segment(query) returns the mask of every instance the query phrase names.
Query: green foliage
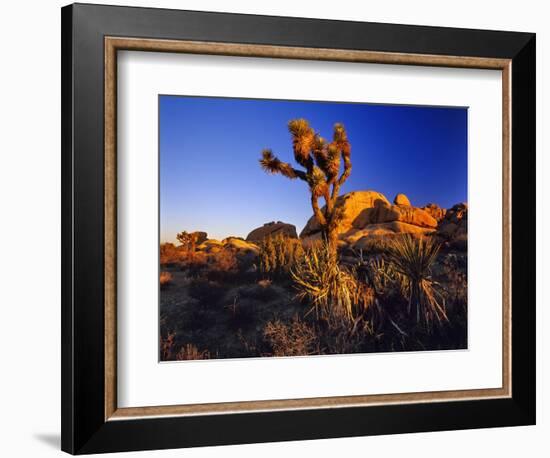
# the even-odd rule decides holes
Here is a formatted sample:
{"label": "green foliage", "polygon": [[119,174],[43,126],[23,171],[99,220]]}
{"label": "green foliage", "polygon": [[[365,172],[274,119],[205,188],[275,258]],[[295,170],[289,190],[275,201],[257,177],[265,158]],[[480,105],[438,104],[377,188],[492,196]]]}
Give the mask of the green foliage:
{"label": "green foliage", "polygon": [[302,260],[290,271],[300,300],[306,299],[311,302],[318,318],[319,316],[333,323],[340,321],[353,321],[362,314],[372,305],[373,297],[372,290],[364,283],[358,280],[353,270],[339,265],[327,243],[322,243],[313,246],[307,250]]}
{"label": "green foliage", "polygon": [[404,294],[408,301],[408,314],[414,307],[417,323],[422,323],[430,330],[435,322],[439,324],[448,320],[445,308],[445,301],[438,284],[432,277],[432,267],[438,256],[440,245],[433,239],[415,238],[407,234],[402,237],[394,239],[387,247],[389,261],[402,280],[402,287]]}
{"label": "green foliage", "polygon": [[279,277],[288,275],[291,269],[304,255],[304,251],[300,240],[291,238],[279,233],[277,235],[265,237],[260,244],[259,261],[259,267],[261,272],[266,275]]}

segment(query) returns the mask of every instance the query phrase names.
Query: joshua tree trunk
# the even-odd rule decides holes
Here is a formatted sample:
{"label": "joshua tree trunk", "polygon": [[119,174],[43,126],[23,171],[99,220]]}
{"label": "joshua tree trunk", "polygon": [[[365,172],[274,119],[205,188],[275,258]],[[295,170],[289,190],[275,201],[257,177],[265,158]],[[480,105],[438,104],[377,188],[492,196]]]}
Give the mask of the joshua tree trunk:
{"label": "joshua tree trunk", "polygon": [[[321,228],[321,232],[326,241],[331,252],[336,256],[338,238],[337,229],[342,217],[342,208],[335,205],[337,201],[341,187],[350,175],[352,167],[350,156],[351,148],[344,126],[338,123],[334,125],[333,141],[328,143],[314,131],[305,119],[297,119],[289,122],[289,130],[291,134],[295,159],[305,170],[296,169],[290,164],[281,161],[268,149],[263,150],[260,164],[265,171],[271,173],[279,173],[291,179],[299,179],[307,182],[311,195],[311,204],[314,215]],[[319,200],[322,196],[326,204],[322,210],[319,205]],[[340,176],[340,170],[341,158],[345,164]]]}

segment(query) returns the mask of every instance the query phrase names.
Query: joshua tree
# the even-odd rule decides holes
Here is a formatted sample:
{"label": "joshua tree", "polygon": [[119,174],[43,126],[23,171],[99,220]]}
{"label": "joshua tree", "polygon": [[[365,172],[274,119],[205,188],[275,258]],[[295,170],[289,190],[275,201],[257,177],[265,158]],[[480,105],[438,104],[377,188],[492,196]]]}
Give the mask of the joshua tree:
{"label": "joshua tree", "polygon": [[195,251],[196,246],[198,239],[197,233],[188,233],[187,231],[183,231],[183,232],[177,234],[176,237],[179,242],[184,246],[186,250],[191,251]]}
{"label": "joshua tree", "polygon": [[181,231],[183,232],[177,234],[176,238],[186,250],[194,252],[198,244],[199,245],[207,239],[207,233],[198,231],[190,233],[186,231]]}
{"label": "joshua tree", "polygon": [[[333,140],[329,143],[311,128],[307,120],[303,119],[296,119],[289,122],[288,127],[292,137],[294,156],[297,163],[306,170],[295,169],[291,164],[279,160],[270,149],[263,149],[260,163],[265,172],[272,173],[279,173],[290,179],[299,179],[304,181],[308,184],[311,195],[311,204],[315,218],[321,227],[322,235],[326,240],[332,253],[336,254],[337,240],[337,227],[342,217],[342,207],[337,207],[336,202],[341,187],[350,175],[352,167],[350,156],[351,146],[348,140],[346,131],[343,125],[339,123],[334,124]],[[321,209],[318,202],[321,197],[325,200],[325,207]],[[343,160],[344,167],[340,176],[341,160]]]}

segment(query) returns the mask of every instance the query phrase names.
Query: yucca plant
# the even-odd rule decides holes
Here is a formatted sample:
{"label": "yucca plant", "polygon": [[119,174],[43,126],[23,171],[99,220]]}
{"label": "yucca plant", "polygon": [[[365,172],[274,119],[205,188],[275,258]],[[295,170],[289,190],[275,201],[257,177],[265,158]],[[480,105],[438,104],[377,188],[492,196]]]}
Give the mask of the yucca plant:
{"label": "yucca plant", "polygon": [[[278,173],[290,179],[300,179],[308,184],[311,195],[311,204],[314,215],[321,228],[323,237],[328,244],[331,254],[335,257],[337,246],[337,228],[342,216],[342,210],[336,204],[340,189],[351,173],[352,165],[350,157],[351,147],[344,126],[338,122],[334,125],[332,142],[328,143],[317,133],[310,126],[306,119],[294,119],[289,122],[288,126],[292,139],[294,158],[303,170],[294,168],[290,163],[284,162],[277,158],[270,149],[264,149],[259,163],[265,172],[272,173]],[[319,198],[323,198],[326,205],[321,209],[319,205]],[[343,161],[343,170],[340,175],[341,161]]]}
{"label": "yucca plant", "polygon": [[322,317],[331,322],[336,320],[353,321],[372,304],[373,297],[372,290],[356,278],[353,271],[338,264],[327,243],[323,242],[315,245],[308,249],[302,259],[291,270],[291,275],[298,293],[297,298],[302,299],[308,299],[313,306],[308,313],[315,310],[317,318]]}
{"label": "yucca plant", "polygon": [[431,269],[438,256],[440,245],[431,238],[415,238],[408,234],[393,240],[388,246],[387,250],[388,258],[397,272],[401,276],[402,288],[408,300],[408,315],[415,309],[417,323],[421,322],[430,330],[434,322],[441,323],[448,320],[445,308],[445,302],[444,297],[439,290],[439,285],[432,277]]}

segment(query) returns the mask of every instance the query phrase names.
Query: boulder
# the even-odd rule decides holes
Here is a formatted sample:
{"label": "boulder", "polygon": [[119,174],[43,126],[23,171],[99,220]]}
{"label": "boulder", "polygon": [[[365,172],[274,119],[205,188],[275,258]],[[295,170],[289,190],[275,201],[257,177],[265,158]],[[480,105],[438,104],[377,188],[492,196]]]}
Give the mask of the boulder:
{"label": "boulder", "polygon": [[466,203],[460,203],[447,210],[444,218],[439,224],[437,234],[449,241],[451,246],[464,251],[467,247],[468,220],[467,222],[468,205]]}
{"label": "boulder", "polygon": [[467,215],[468,207],[467,203],[460,203],[455,205],[450,209],[446,211],[445,221],[449,221],[454,223],[458,223],[465,219],[467,219]]}
{"label": "boulder", "polygon": [[223,243],[217,240],[213,239],[208,239],[197,245],[196,249],[199,251],[211,252],[212,251],[218,251],[223,247]]}
{"label": "boulder", "polygon": [[434,203],[429,203],[425,206],[421,208],[429,214],[438,222],[442,221],[445,216],[446,212],[446,210],[442,208],[438,205]]}
{"label": "boulder", "polygon": [[[352,248],[366,246],[368,240],[403,234],[411,234],[419,236],[435,233],[439,222],[428,212],[420,208],[411,206],[407,197],[403,194],[399,194],[395,197],[393,206],[384,195],[374,191],[356,191],[341,196],[337,201],[336,205],[342,208],[343,217],[337,229],[339,244]],[[320,227],[315,218],[311,217],[300,236],[305,247],[321,240]]]}
{"label": "boulder", "polygon": [[251,252],[255,254],[259,254],[259,247],[255,244],[251,242],[246,241],[241,238],[235,237],[229,237],[225,239],[223,244],[224,248],[230,248],[238,252],[243,252],[247,253]]}
{"label": "boulder", "polygon": [[411,206],[410,202],[408,198],[405,194],[400,193],[395,196],[394,201],[393,203],[396,205],[408,206],[409,207]]}
{"label": "boulder", "polygon": [[[337,232],[342,233],[354,227],[354,222],[359,215],[367,208],[372,208],[383,203],[390,205],[388,201],[384,195],[375,191],[370,190],[368,191],[354,191],[341,196],[337,199],[336,206],[343,207],[343,217]],[[313,215],[308,221],[306,225],[300,234],[300,238],[306,238],[320,231],[320,227],[315,217]]]}
{"label": "boulder", "polygon": [[278,234],[282,234],[288,237],[293,238],[298,238],[295,225],[290,224],[279,221],[265,224],[264,225],[253,230],[246,236],[246,241],[259,242],[263,240],[264,238]]}
{"label": "boulder", "polygon": [[371,208],[365,208],[357,217],[354,222],[353,227],[360,229],[370,224],[379,224],[391,222],[400,222],[427,228],[435,229],[437,226],[437,221],[427,212],[419,208],[409,206],[397,205],[392,205],[381,202],[377,202],[376,206]]}
{"label": "boulder", "polygon": [[434,232],[434,228],[426,228],[398,221],[376,224],[370,224],[361,229],[353,229],[344,234],[340,237],[350,246],[357,249],[364,248],[371,239],[375,238],[382,238],[396,236],[402,234],[411,234],[417,236],[422,236],[430,234]]}

